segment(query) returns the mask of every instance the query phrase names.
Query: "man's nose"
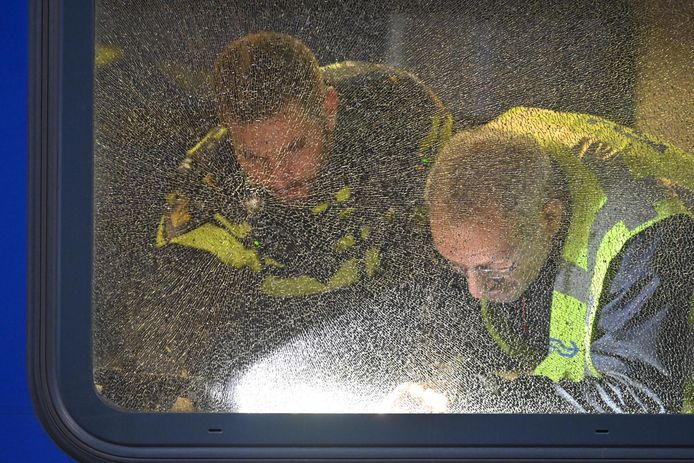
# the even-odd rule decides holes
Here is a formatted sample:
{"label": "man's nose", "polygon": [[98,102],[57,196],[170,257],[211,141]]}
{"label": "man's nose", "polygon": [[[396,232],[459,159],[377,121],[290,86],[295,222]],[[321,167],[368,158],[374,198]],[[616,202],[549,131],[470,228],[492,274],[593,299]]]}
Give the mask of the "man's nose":
{"label": "man's nose", "polygon": [[286,165],[284,163],[280,163],[275,165],[270,174],[270,179],[272,183],[278,186],[285,186],[293,181],[293,176],[291,171],[287,169]]}
{"label": "man's nose", "polygon": [[466,278],[468,283],[468,289],[471,295],[476,299],[481,299],[484,288],[483,290],[484,285],[480,280],[478,276],[471,272],[467,272]]}

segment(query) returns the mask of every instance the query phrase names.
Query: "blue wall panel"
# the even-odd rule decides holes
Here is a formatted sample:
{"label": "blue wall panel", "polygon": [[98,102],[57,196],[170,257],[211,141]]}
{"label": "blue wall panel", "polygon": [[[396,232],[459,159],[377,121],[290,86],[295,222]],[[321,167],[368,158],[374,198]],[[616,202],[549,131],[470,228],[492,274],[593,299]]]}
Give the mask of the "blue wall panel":
{"label": "blue wall panel", "polygon": [[28,55],[28,0],[4,0],[0,19],[0,41],[3,45],[0,69],[0,154],[0,217],[2,221],[0,239],[0,341],[0,462],[65,462],[72,461],[52,442],[35,417],[28,391],[25,355],[26,335],[26,260],[27,238],[27,127]]}

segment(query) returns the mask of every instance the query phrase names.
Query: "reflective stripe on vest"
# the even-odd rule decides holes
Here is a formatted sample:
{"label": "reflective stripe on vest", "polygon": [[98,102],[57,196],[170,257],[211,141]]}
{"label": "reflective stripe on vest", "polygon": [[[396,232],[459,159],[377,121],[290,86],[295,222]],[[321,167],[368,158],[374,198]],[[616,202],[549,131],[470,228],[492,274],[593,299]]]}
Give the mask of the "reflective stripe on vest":
{"label": "reflective stripe on vest", "polygon": [[[581,114],[557,112],[534,108],[513,108],[489,124],[503,130],[530,136],[548,151],[566,174],[571,202],[571,218],[566,242],[562,250],[562,263],[555,281],[551,311],[549,350],[547,357],[535,368],[534,374],[545,376],[556,382],[562,380],[580,381],[587,375],[600,377],[590,358],[590,344],[606,273],[612,261],[630,238],[662,220],[677,214],[691,214],[683,202],[659,181],[664,180],[688,191],[694,190],[694,157],[682,150],[599,117]],[[502,340],[504,346],[508,351],[508,344]]]}
{"label": "reflective stripe on vest", "polygon": [[651,226],[668,217],[688,211],[677,197],[663,200],[655,204],[655,214],[651,219],[631,229],[626,226],[624,219],[619,219],[605,231],[598,226],[594,228],[596,236],[588,251],[590,268],[586,271],[569,262],[563,262],[556,280],[553,294],[550,327],[549,354],[533,372],[537,375],[546,376],[556,382],[563,379],[574,381],[581,381],[585,375],[600,376],[591,361],[590,348],[595,321],[607,271],[612,261],[619,253],[629,239]]}
{"label": "reflective stripe on vest", "polygon": [[[251,232],[251,225],[246,222],[239,224],[234,223],[219,213],[214,213],[214,221],[204,223],[189,231],[173,237],[166,237],[166,215],[162,216],[156,233],[156,247],[162,247],[168,244],[173,244],[205,251],[213,255],[224,264],[239,269],[247,268],[256,273],[260,272],[269,267],[283,268],[285,266],[270,256],[261,256],[258,250],[245,246],[243,241]],[[380,267],[381,261],[380,247],[373,245],[366,248],[360,257],[346,258],[330,277],[324,282],[310,275],[303,274],[298,276],[282,277],[271,275],[263,275],[260,284],[260,291],[269,297],[303,297],[332,291],[352,285],[365,278],[373,278]],[[346,185],[334,194],[333,210],[336,218],[343,220],[349,218],[354,211],[355,207],[341,207],[353,196],[350,187]],[[343,252],[355,244],[356,238],[350,234],[337,240],[335,248],[337,253]],[[358,236],[361,243],[369,243],[371,232],[371,226],[361,226]],[[325,202],[312,207],[312,215],[321,215],[330,208],[331,203]]]}

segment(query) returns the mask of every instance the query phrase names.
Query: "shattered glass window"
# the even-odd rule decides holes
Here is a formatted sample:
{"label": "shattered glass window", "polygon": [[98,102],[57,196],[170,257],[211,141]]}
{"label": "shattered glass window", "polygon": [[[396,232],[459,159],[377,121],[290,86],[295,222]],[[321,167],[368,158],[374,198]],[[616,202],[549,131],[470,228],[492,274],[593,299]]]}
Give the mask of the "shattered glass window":
{"label": "shattered glass window", "polygon": [[114,406],[137,411],[275,413],[676,413],[694,410],[691,330],[694,277],[693,189],[694,57],[694,8],[690,2],[669,2],[667,10],[647,1],[576,2],[454,1],[375,2],[340,0],[330,2],[99,0],[96,9],[95,80],[93,338],[94,380],[97,391]]}

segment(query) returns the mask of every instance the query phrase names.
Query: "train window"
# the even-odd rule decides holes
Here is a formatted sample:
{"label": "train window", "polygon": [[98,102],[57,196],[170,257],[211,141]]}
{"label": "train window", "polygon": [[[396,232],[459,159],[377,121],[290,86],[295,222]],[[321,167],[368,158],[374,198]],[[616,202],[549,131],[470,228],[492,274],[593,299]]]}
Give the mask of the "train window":
{"label": "train window", "polygon": [[[36,150],[33,234],[46,245],[34,253],[33,304],[47,341],[43,367],[54,370],[65,409],[88,432],[125,447],[109,451],[139,456],[132,446],[189,445],[209,456],[213,446],[416,446],[632,445],[624,436],[646,422],[683,423],[694,406],[692,351],[694,147],[688,128],[694,118],[691,77],[692,37],[683,28],[694,16],[692,5],[683,2],[666,11],[649,2],[534,2],[522,8],[507,0],[483,4],[453,1],[377,2],[112,1],[102,0],[85,10],[36,2],[36,28],[59,24],[36,43],[34,98]],[[499,442],[488,439],[497,422],[529,430]],[[693,445],[684,432],[671,433],[668,446]],[[580,422],[582,433],[549,435],[532,429],[566,430]],[[442,430],[434,435],[411,433],[412,425]],[[652,435],[638,441],[655,446]]]}

